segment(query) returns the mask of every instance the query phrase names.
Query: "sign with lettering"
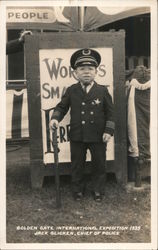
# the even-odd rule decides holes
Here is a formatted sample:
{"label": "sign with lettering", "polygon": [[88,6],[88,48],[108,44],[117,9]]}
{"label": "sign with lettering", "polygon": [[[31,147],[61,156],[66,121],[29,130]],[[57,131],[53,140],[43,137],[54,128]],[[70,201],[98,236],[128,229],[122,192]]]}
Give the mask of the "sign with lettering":
{"label": "sign with lettering", "polygon": [[49,7],[44,7],[40,8],[40,7],[33,8],[27,7],[23,8],[19,7],[15,8],[8,8],[7,11],[7,22],[38,22],[43,23],[41,22],[50,23],[54,23],[55,21],[67,23],[67,22],[71,22],[63,15],[64,7],[60,7],[56,6],[57,7],[53,7],[47,8]]}
{"label": "sign with lettering", "polygon": [[48,29],[72,31],[77,30],[79,29],[78,8],[74,6],[75,7],[63,6],[55,6],[51,7],[8,7],[7,9],[6,18],[7,26],[21,27],[23,29],[32,29],[36,28],[41,29]]}
{"label": "sign with lettering", "polygon": [[[59,49],[45,50],[43,49],[39,51],[40,71],[41,100],[41,107],[42,127],[43,149],[43,158],[45,164],[53,162],[54,157],[52,152],[51,139],[51,135],[49,132],[49,121],[52,114],[53,109],[61,99],[62,96],[65,92],[66,88],[77,81],[76,75],[70,65],[70,58],[73,52],[79,48],[71,49]],[[107,85],[109,92],[113,97],[113,52],[112,48],[97,48],[97,50],[102,56],[102,60],[100,65],[98,68],[98,72],[95,80],[100,84]],[[69,112],[68,113],[60,124],[58,131],[58,139],[60,152],[59,153],[59,162],[70,162],[70,153],[69,138],[68,136],[70,127],[69,122],[70,121]],[[107,155],[107,160],[114,160],[114,144],[112,138],[109,144],[108,142]],[[88,153],[87,159],[89,159],[90,154]]]}

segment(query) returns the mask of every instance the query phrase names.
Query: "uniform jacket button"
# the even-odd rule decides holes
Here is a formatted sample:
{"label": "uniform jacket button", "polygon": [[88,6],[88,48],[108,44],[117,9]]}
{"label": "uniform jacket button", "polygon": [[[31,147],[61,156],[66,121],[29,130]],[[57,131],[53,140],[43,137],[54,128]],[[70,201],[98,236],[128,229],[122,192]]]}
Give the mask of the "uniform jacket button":
{"label": "uniform jacket button", "polygon": [[94,121],[90,121],[91,124],[94,124]]}
{"label": "uniform jacket button", "polygon": [[82,121],[82,124],[85,124],[85,121]]}
{"label": "uniform jacket button", "polygon": [[83,111],[81,111],[81,114],[85,114],[85,112]]}
{"label": "uniform jacket button", "polygon": [[82,102],[82,105],[85,105],[85,102]]}
{"label": "uniform jacket button", "polygon": [[92,115],[95,113],[92,111],[89,113]]}

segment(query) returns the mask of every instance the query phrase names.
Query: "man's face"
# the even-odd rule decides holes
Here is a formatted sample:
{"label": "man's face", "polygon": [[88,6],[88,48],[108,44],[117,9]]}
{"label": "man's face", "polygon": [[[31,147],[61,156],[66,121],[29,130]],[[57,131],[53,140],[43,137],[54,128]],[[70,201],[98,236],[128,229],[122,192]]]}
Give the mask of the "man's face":
{"label": "man's face", "polygon": [[96,67],[92,66],[80,66],[76,68],[75,72],[78,79],[78,80],[84,84],[91,83],[94,79],[97,73],[97,71]]}

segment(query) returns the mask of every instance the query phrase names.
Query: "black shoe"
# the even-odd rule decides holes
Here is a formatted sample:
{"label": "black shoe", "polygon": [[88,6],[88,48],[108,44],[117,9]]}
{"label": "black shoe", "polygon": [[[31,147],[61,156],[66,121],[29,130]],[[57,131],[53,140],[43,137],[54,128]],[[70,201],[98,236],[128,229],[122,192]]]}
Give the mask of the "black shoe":
{"label": "black shoe", "polygon": [[102,197],[100,193],[99,192],[95,192],[93,193],[94,199],[96,202],[101,202],[102,201]]}
{"label": "black shoe", "polygon": [[78,193],[74,193],[74,198],[76,201],[80,201],[83,197],[83,193],[81,192],[76,192]]}

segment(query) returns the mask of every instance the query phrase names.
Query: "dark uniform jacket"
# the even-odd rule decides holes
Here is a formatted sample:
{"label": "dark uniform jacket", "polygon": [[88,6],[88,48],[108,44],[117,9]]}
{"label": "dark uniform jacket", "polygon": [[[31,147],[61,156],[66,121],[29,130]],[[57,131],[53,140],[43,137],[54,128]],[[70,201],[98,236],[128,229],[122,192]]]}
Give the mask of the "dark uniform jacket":
{"label": "dark uniform jacket", "polygon": [[102,141],[102,136],[104,132],[113,135],[114,129],[114,119],[112,99],[106,87],[102,85],[100,85],[95,82],[89,92],[87,93],[84,92],[80,83],[74,84],[67,88],[67,89],[61,100],[57,105],[54,110],[52,117],[52,119],[56,119],[60,122],[63,118],[70,108],[70,140],[74,141],[87,142],[98,142]]}

